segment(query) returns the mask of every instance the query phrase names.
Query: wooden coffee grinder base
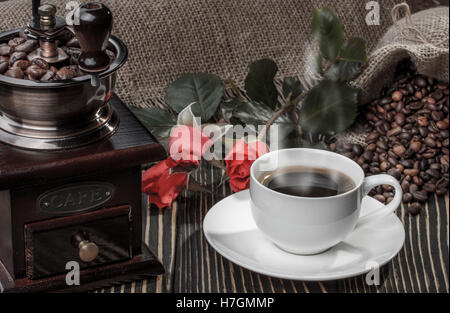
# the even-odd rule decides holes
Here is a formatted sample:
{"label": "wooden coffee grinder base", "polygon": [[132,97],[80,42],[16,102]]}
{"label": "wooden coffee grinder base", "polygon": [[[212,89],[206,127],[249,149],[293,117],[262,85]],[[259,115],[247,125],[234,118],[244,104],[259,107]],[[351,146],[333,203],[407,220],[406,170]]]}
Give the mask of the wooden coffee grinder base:
{"label": "wooden coffee grinder base", "polygon": [[66,151],[35,151],[20,149],[0,143],[0,292],[66,292],[91,290],[109,285],[158,275],[164,272],[163,266],[142,241],[142,229],[143,213],[141,187],[141,165],[163,159],[167,155],[162,147],[117,97],[113,96],[110,101],[120,118],[120,126],[115,134],[106,139],[79,149]]}

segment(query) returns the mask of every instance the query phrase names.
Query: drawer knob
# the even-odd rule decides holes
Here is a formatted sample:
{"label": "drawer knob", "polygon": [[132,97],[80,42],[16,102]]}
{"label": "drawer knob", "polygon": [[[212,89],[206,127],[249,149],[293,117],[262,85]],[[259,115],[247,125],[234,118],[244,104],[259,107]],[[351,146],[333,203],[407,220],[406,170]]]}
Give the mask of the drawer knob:
{"label": "drawer knob", "polygon": [[79,256],[82,261],[86,262],[90,262],[94,260],[95,260],[98,255],[99,251],[98,246],[93,242],[92,242],[85,240],[86,241],[81,241],[79,244]]}
{"label": "drawer knob", "polygon": [[89,235],[85,232],[80,232],[75,234],[72,238],[72,242],[75,247],[78,248],[79,254],[80,259],[84,262],[90,262],[96,259],[99,253],[99,249],[97,245],[93,242],[89,240]]}

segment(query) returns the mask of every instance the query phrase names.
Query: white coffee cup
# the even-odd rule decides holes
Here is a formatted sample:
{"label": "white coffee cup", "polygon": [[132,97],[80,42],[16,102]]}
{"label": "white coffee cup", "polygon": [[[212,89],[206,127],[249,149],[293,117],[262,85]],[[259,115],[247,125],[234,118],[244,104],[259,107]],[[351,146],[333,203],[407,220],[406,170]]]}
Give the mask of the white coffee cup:
{"label": "white coffee cup", "polygon": [[[383,174],[372,176],[366,178],[362,169],[356,162],[339,154],[322,150],[298,148],[274,151],[266,154],[257,159],[253,164],[250,171],[250,190],[252,213],[255,221],[259,229],[280,248],[291,253],[308,255],[320,253],[332,247],[345,239],[355,228],[374,220],[390,214],[400,205],[402,197],[402,190],[397,180],[392,176]],[[353,180],[355,187],[349,191],[334,196],[314,198],[293,196],[272,190],[262,184],[259,179],[265,172],[289,166],[303,166],[336,170],[345,174]],[[362,200],[372,188],[384,184],[394,187],[395,191],[394,199],[387,205],[360,218],[360,210]]]}

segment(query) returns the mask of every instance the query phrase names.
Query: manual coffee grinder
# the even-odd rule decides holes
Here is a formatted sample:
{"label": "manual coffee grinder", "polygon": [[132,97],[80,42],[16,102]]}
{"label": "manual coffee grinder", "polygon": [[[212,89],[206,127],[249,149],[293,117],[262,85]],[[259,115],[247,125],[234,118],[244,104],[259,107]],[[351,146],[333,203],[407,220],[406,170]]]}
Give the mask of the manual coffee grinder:
{"label": "manual coffee grinder", "polygon": [[[77,38],[82,51],[76,60],[82,75],[66,80],[35,81],[0,75],[0,292],[72,291],[89,290],[103,286],[160,274],[165,270],[142,240],[142,223],[141,164],[165,159],[165,151],[113,92],[117,72],[127,59],[127,49],[121,40],[111,35],[112,17],[110,10],[100,2],[81,5],[73,16],[79,20],[72,26],[67,26],[65,20],[55,15],[57,9],[50,5],[40,5],[40,1],[33,1],[33,18],[25,28],[0,34],[0,44],[8,43],[10,39],[20,36],[40,43],[27,57],[31,61],[36,58],[44,59],[51,66],[63,65],[70,57],[67,52],[59,47],[60,38],[69,32]],[[69,271],[73,279],[79,267],[79,286],[75,280],[66,280]]]}

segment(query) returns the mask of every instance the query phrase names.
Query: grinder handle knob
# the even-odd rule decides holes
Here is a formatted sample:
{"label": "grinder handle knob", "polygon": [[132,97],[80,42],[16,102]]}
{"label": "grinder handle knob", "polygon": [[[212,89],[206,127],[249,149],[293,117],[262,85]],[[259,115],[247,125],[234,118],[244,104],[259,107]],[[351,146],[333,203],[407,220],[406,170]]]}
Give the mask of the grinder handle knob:
{"label": "grinder handle knob", "polygon": [[87,241],[81,241],[79,247],[79,256],[82,261],[86,262],[90,262],[96,259],[99,253],[99,251],[98,247],[95,243]]}
{"label": "grinder handle knob", "polygon": [[79,257],[82,261],[87,263],[91,262],[96,259],[99,253],[99,249],[97,245],[93,242],[89,240],[89,235],[85,232],[79,232],[72,236],[72,243],[78,250]]}
{"label": "grinder handle knob", "polygon": [[74,11],[74,23],[73,27],[75,35],[78,40],[82,51],[78,60],[80,69],[86,72],[94,73],[104,71],[109,67],[110,59],[106,52],[107,47],[111,33],[113,20],[111,11],[102,3],[92,2],[90,3],[82,4]]}

